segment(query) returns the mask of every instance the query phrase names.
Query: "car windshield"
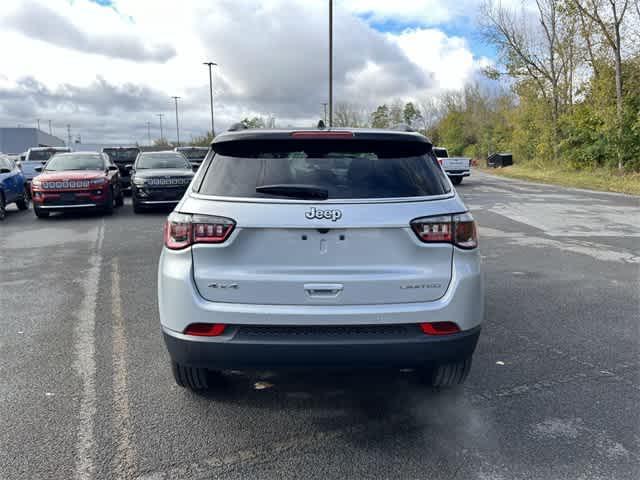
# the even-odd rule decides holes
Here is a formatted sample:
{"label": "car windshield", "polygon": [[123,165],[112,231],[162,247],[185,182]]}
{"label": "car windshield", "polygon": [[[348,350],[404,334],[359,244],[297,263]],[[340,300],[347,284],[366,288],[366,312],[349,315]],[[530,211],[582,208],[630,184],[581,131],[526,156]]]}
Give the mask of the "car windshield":
{"label": "car windshield", "polygon": [[0,157],[0,169],[7,169],[12,170],[13,167],[10,160],[6,158]]}
{"label": "car windshield", "polygon": [[124,163],[129,163],[133,164],[135,161],[137,156],[141,151],[137,148],[104,148],[102,153],[106,153],[113,162]]}
{"label": "car windshield", "polygon": [[78,154],[71,153],[67,154],[58,154],[50,159],[45,168],[46,172],[55,171],[84,170],[103,170],[105,167],[104,159],[98,154]]}
{"label": "car windshield", "polygon": [[180,153],[151,153],[147,154],[144,154],[140,157],[136,166],[136,169],[191,169],[190,165],[188,165],[184,156]]}
{"label": "car windshield", "polygon": [[184,155],[187,159],[192,160],[201,160],[205,158],[207,154],[208,150],[208,149],[204,148],[202,149],[191,149],[179,150],[180,153]]}
{"label": "car windshield", "polygon": [[282,197],[308,198],[309,192],[317,196],[320,192],[329,199],[362,199],[420,197],[446,194],[449,189],[444,175],[432,156],[427,154],[389,157],[387,152],[378,152],[375,148],[353,152],[323,151],[316,146],[307,150],[258,152],[249,156],[216,155],[205,176],[200,188],[200,193],[216,196],[265,198]]}
{"label": "car windshield", "polygon": [[446,158],[448,157],[448,153],[446,149],[442,148],[433,148],[433,152],[436,157],[441,158]]}
{"label": "car windshield", "polygon": [[45,161],[52,157],[56,152],[55,150],[31,150],[28,155],[28,161]]}

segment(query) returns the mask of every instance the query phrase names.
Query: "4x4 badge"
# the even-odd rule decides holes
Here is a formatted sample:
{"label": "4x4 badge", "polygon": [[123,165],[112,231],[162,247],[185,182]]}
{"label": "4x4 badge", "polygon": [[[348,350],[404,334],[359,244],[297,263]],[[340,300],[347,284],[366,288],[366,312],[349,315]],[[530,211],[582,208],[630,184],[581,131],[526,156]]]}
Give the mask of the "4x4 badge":
{"label": "4x4 badge", "polygon": [[309,211],[305,213],[305,217],[310,220],[317,219],[319,220],[322,219],[332,220],[334,222],[338,220],[342,217],[342,213],[340,209],[322,210],[316,209],[315,207],[311,207]]}

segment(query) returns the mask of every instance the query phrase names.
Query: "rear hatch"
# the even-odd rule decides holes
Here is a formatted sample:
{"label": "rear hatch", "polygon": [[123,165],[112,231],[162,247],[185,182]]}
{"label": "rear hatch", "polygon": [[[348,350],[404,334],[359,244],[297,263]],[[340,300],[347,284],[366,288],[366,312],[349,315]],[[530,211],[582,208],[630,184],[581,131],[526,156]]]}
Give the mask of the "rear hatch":
{"label": "rear hatch", "polygon": [[450,157],[442,159],[442,165],[445,171],[461,171],[470,169],[470,158],[458,157]]}
{"label": "rear hatch", "polygon": [[137,156],[140,152],[140,148],[130,147],[131,148],[123,147],[116,147],[112,148],[104,148],[102,152],[107,154],[112,162],[114,162],[119,168],[121,176],[128,177],[130,176],[130,171],[125,167],[128,165],[134,165]]}
{"label": "rear hatch", "polygon": [[461,211],[459,202],[448,190],[448,185],[424,137],[399,137],[398,141],[350,138],[236,142],[218,146],[217,154],[196,182],[198,198],[188,198],[180,209],[184,213],[219,216],[232,219],[237,225],[229,238],[220,245],[195,244],[192,248],[195,283],[203,298],[214,302],[283,305],[352,305],[427,302],[443,297],[451,278],[453,247],[449,244],[424,244],[409,227],[412,219]]}

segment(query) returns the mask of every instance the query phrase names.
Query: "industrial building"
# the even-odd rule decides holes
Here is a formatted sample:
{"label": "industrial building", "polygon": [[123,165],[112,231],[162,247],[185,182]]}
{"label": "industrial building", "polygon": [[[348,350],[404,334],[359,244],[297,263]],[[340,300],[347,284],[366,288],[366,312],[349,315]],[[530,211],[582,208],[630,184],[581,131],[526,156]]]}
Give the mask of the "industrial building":
{"label": "industrial building", "polygon": [[65,142],[61,139],[57,137],[44,132],[35,128],[14,128],[0,127],[0,153],[18,154],[24,152],[32,147],[42,147],[53,146],[58,147],[65,146]]}

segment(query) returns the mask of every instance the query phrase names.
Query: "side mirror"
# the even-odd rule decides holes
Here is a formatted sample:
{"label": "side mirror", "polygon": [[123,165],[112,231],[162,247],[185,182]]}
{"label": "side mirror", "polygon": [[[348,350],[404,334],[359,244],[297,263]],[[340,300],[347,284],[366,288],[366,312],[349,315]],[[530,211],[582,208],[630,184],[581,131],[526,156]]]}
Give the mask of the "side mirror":
{"label": "side mirror", "polygon": [[35,171],[39,173],[41,173],[43,171],[43,167],[37,167],[33,169],[35,170]]}
{"label": "side mirror", "polygon": [[133,164],[126,164],[125,167],[126,170],[130,172],[133,170]]}
{"label": "side mirror", "polygon": [[199,168],[199,165],[192,165],[192,168],[193,172],[197,172]]}
{"label": "side mirror", "polygon": [[0,174],[4,174],[11,173],[11,170],[7,168],[0,168]]}
{"label": "side mirror", "polygon": [[118,169],[118,167],[114,165],[109,165],[107,168],[108,171],[117,171]]}

